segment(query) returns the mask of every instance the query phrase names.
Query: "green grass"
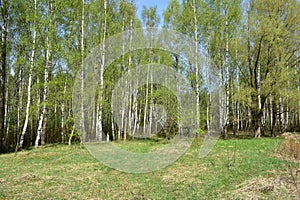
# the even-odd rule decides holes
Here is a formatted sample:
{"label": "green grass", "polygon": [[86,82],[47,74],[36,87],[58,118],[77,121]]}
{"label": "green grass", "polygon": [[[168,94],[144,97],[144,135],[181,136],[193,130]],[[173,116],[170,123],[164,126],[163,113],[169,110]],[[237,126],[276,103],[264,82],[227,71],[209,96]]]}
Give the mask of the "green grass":
{"label": "green grass", "polygon": [[125,141],[117,141],[112,144],[118,147],[127,151],[135,152],[139,153],[143,153],[152,152],[158,150],[162,148],[167,144],[169,143],[169,141],[165,139],[158,138],[150,139],[152,138],[148,138],[144,139],[139,139],[123,142]]}
{"label": "green grass", "polygon": [[[198,159],[198,150],[201,143],[199,139],[195,141],[190,149],[176,162],[161,170],[143,174],[129,174],[118,171],[105,166],[93,158],[83,146],[75,145],[70,147],[65,145],[49,145],[38,149],[28,150],[18,153],[16,157],[12,154],[0,155],[0,199],[209,199],[232,198],[231,194],[236,190],[238,185],[253,178],[262,177],[273,177],[286,174],[288,162],[278,159],[274,154],[274,150],[281,143],[281,139],[264,138],[260,139],[219,140],[212,152],[203,159]],[[129,150],[139,152],[145,152],[152,151],[162,146],[165,142],[148,140],[127,141],[126,144],[120,143],[114,144]],[[263,195],[272,198],[277,196],[269,192]],[[298,163],[291,163],[295,167],[299,167]]]}

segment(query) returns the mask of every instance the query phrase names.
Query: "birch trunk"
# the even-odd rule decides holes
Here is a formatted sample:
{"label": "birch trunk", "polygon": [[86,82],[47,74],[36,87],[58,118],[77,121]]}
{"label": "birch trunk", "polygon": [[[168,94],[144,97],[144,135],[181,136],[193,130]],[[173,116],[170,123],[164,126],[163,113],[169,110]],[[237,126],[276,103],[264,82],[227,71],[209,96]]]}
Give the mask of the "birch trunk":
{"label": "birch trunk", "polygon": [[19,144],[19,149],[22,149],[24,141],[24,137],[27,129],[29,117],[29,111],[31,100],[31,86],[33,74],[34,61],[35,57],[36,45],[36,35],[37,35],[35,26],[36,20],[35,20],[37,16],[36,17],[37,11],[37,0],[34,0],[34,14],[33,29],[32,44],[32,48],[30,58],[30,66],[28,82],[27,93],[27,98],[26,111],[25,120],[22,131]]}
{"label": "birch trunk", "polygon": [[149,130],[148,134],[149,138],[151,136],[153,129],[152,131],[153,117],[153,98],[151,96],[153,93],[153,75],[151,70],[150,73],[150,97],[149,112],[149,125],[148,132]]}
{"label": "birch trunk", "polygon": [[[208,132],[210,130],[211,114],[210,115],[211,111],[210,113],[211,99],[211,95],[210,91],[208,91],[208,95],[206,109],[206,123]],[[207,52],[206,59],[206,66],[210,66],[209,59],[209,52]],[[208,83],[210,82],[209,78],[210,80],[209,76],[209,72],[207,70],[206,75],[206,82]]]}
{"label": "birch trunk", "polygon": [[[140,129],[139,128],[139,125],[140,117],[138,113],[138,108],[139,108],[137,99],[138,91],[134,91],[133,101],[134,105],[134,126],[132,136],[133,134],[133,138],[136,132],[136,130]],[[136,79],[136,83],[134,84],[138,85],[138,79]],[[136,72],[138,75],[138,71],[137,71],[138,69],[136,68]],[[141,113],[140,111],[139,113]]]}
{"label": "birch trunk", "polygon": [[[102,101],[103,95],[102,95],[104,88],[104,73],[105,59],[106,53],[105,55],[106,50],[105,41],[106,43],[107,25],[107,0],[104,0],[104,19],[103,36],[103,40],[102,57],[101,69],[100,82],[100,91],[101,97],[100,95],[101,100],[100,105],[99,120],[100,124],[99,131],[102,135],[103,133],[102,121],[103,119],[103,105]],[[106,141],[109,142],[109,133],[107,133],[106,137]]]}
{"label": "birch trunk", "polygon": [[[150,91],[148,93],[147,100],[149,103],[149,118],[148,137],[150,137],[152,132],[153,114],[153,98],[151,96],[153,93],[153,79],[152,70],[150,70],[150,65],[148,68],[150,71],[149,75],[150,77],[150,83],[147,82],[148,85],[147,90],[147,92],[149,88],[149,84],[150,84]],[[153,50],[154,49],[150,49],[149,62],[150,63],[152,63],[154,59]],[[154,41],[154,37],[152,31],[151,34],[151,48]],[[150,94],[150,99],[149,97]]]}
{"label": "birch trunk", "polygon": [[[7,125],[7,118],[9,118],[8,107],[8,79],[6,79],[5,90],[5,95],[4,110],[4,126],[3,126],[4,128],[3,132],[5,133],[5,132]],[[6,138],[7,140],[6,134],[4,134],[3,146],[6,147]]]}
{"label": "birch trunk", "polygon": [[206,115],[207,121],[206,119],[207,123],[206,121],[207,125],[207,130],[210,130],[210,111],[211,99],[211,95],[212,94],[208,93],[208,100],[206,108]]}
{"label": "birch trunk", "polygon": [[48,123],[47,118],[48,120],[46,113],[45,114],[43,124],[41,136],[41,146],[44,146],[46,143],[46,133],[47,121]]}
{"label": "birch trunk", "polygon": [[194,24],[194,33],[195,47],[194,51],[195,61],[195,82],[196,100],[196,116],[197,118],[196,122],[197,128],[200,128],[200,101],[199,84],[199,74],[198,57],[198,24],[197,15],[196,4],[196,0],[193,0],[193,6]]}
{"label": "birch trunk", "polygon": [[[257,87],[258,97],[257,95],[258,101],[258,113],[261,113],[262,108],[261,99],[261,80],[260,82],[261,77],[260,77],[261,72],[261,68],[260,64],[258,64],[257,73],[257,78],[256,76],[257,82]],[[258,121],[255,133],[255,137],[261,137],[262,120],[262,116],[260,115],[255,116],[257,115],[254,116],[258,118],[254,120],[258,120]]]}
{"label": "birch trunk", "polygon": [[0,152],[5,151],[6,149],[5,140],[5,105],[6,77],[6,70],[7,44],[7,21],[8,17],[7,4],[7,0],[3,0],[2,2],[1,9],[2,18],[1,33],[2,31],[1,38],[1,60],[0,81],[0,93],[1,91],[0,98]]}
{"label": "birch trunk", "polygon": [[[300,125],[300,98],[298,101],[298,115],[297,124]],[[298,85],[298,93],[300,93],[300,78],[299,76]],[[297,73],[300,73],[300,68],[298,64],[297,65]],[[299,52],[297,55],[297,59],[299,59]],[[298,62],[299,64],[299,61]]]}
{"label": "birch trunk", "polygon": [[[126,132],[125,128],[126,130],[125,123],[126,125],[125,119],[126,121],[125,114],[126,110],[127,92],[127,84],[125,84],[125,87],[123,91],[122,91],[124,98],[122,101],[121,119],[121,130],[119,131],[123,132],[123,138],[125,142],[126,140],[126,136],[125,138]],[[122,54],[122,55],[126,54],[125,53],[125,41],[126,39],[124,35],[123,35]],[[125,71],[126,71],[126,67],[125,58],[124,56],[122,58],[122,70]],[[125,18],[123,18],[122,23],[122,31],[125,31]]]}
{"label": "birch trunk", "polygon": [[283,99],[281,95],[279,98],[279,107],[280,119],[279,123],[280,121],[280,131],[283,132],[285,131],[285,124],[284,126],[285,122],[284,110],[283,105]]}
{"label": "birch trunk", "polygon": [[148,88],[149,90],[149,77],[150,69],[150,65],[148,65],[147,73],[146,88],[145,100],[144,113],[144,120],[143,133],[145,137],[146,135],[147,119],[147,114],[148,104],[149,92]]}
{"label": "birch trunk", "polygon": [[114,119],[114,115],[113,111],[114,107],[113,106],[113,102],[111,102],[111,122],[112,136],[114,141],[116,139],[115,132]]}
{"label": "birch trunk", "polygon": [[[102,125],[103,115],[102,117],[103,111],[103,101],[102,103],[103,95],[103,90],[104,82],[103,77],[105,62],[105,51],[106,47],[105,43],[106,41],[107,23],[107,0],[104,0],[104,20],[103,29],[102,48],[101,62],[100,69],[100,75],[99,90],[99,94],[98,108],[97,112],[98,112],[96,127],[96,134],[97,140],[102,141],[103,137],[103,129]],[[109,140],[109,134],[107,134],[107,140]]]}
{"label": "birch trunk", "polygon": [[[84,80],[84,76],[85,72],[84,67],[84,53],[85,49],[84,44],[85,31],[84,33],[85,19],[85,0],[82,0],[82,5],[81,22],[81,113],[80,126],[80,130],[82,134],[85,134],[85,121],[84,104],[84,86],[85,88]],[[82,138],[86,139],[86,135]],[[84,142],[86,141],[82,141],[80,142]]]}
{"label": "birch trunk", "polygon": [[65,124],[64,126],[65,116],[65,100],[66,96],[65,98],[66,94],[66,82],[65,80],[64,86],[63,97],[61,109],[61,116],[62,114],[61,119],[61,142],[64,143],[64,140],[65,134],[64,128]]}
{"label": "birch trunk", "polygon": [[[48,35],[46,37],[46,59],[44,71],[44,79],[43,98],[43,106],[42,111],[40,115],[35,143],[35,148],[37,148],[39,144],[39,140],[41,139],[41,145],[44,145],[45,143],[45,139],[46,129],[47,119],[46,115],[47,109],[48,89],[48,81],[50,65],[52,64],[51,59],[51,42]],[[50,24],[48,30],[48,33],[45,34],[49,34],[50,30],[52,27],[52,22],[53,12],[52,14],[53,6],[52,1],[50,1],[49,5],[49,9],[50,21],[49,19]]]}
{"label": "birch trunk", "polygon": [[225,85],[226,89],[226,95],[225,93],[226,98],[225,103],[226,101],[225,119],[225,126],[223,130],[223,138],[226,139],[227,137],[227,130],[229,123],[229,87],[230,82],[229,79],[229,45],[228,22],[227,6],[226,4],[225,13],[225,17],[226,19],[225,24],[225,28],[226,34],[225,32],[226,37],[225,42],[226,42],[225,47],[226,45],[225,59],[226,77],[226,81]]}
{"label": "birch trunk", "polygon": [[219,121],[221,129],[221,134],[223,137],[224,133],[222,132],[224,132],[223,128],[225,123],[225,114],[224,110],[225,112],[224,103],[225,103],[223,90],[224,85],[223,82],[223,71],[221,67],[219,70],[219,76],[218,74],[219,78],[219,107],[220,117]]}
{"label": "birch trunk", "polygon": [[8,116],[6,127],[6,133],[5,138],[8,138],[10,128],[10,124],[12,111],[12,104],[10,104],[8,110],[8,111],[10,114]]}
{"label": "birch trunk", "polygon": [[[131,82],[132,84],[131,80],[128,85],[129,86],[128,97],[128,128],[127,132],[131,132],[129,133],[132,134],[132,122],[131,124],[132,118],[132,102],[131,93],[132,95],[131,89],[132,87]],[[132,38],[133,20],[131,15],[130,21],[129,32],[130,30],[129,37],[129,47],[130,51],[128,52],[131,52],[132,46]],[[131,54],[129,54],[128,61],[128,74],[130,74],[130,72],[132,65],[132,58]],[[126,131],[124,134],[124,139],[126,142]]]}
{"label": "birch trunk", "polygon": [[274,134],[274,130],[272,129],[274,129],[273,122],[274,124],[273,119],[273,106],[272,97],[270,94],[270,126],[271,136],[275,135]]}
{"label": "birch trunk", "polygon": [[[22,75],[22,68],[20,67],[18,75],[18,94],[17,98],[18,102],[17,111],[17,131],[15,131],[15,138],[19,139],[18,138],[18,136],[20,132],[21,128],[20,129],[21,119],[21,113],[23,105],[22,90],[23,86]],[[18,141],[15,142],[18,143]]]}
{"label": "birch trunk", "polygon": [[9,98],[8,79],[7,79],[6,83],[6,87],[5,104],[5,108],[4,125],[4,129],[5,127],[4,134],[5,132],[4,137],[4,145],[6,151],[7,149],[7,141],[9,129],[10,120],[11,114],[11,109],[12,111],[11,107],[12,107],[8,100]]}
{"label": "birch trunk", "polygon": [[43,129],[46,127],[43,127],[43,121],[44,123],[45,125],[46,119],[45,122],[44,122],[45,114],[46,116],[47,106],[46,106],[48,95],[48,74],[50,62],[50,44],[48,36],[46,39],[47,46],[46,53],[46,63],[44,71],[44,81],[43,98],[43,106],[42,111],[40,115],[38,126],[36,139],[35,142],[35,148],[37,148],[39,144],[39,140],[40,140],[42,133],[43,135]]}
{"label": "birch trunk", "polygon": [[68,145],[71,146],[72,144],[72,140],[74,133],[75,129],[75,125],[73,125],[71,133],[68,141]]}
{"label": "birch trunk", "polygon": [[[240,105],[239,98],[240,90],[240,86],[239,82],[240,80],[239,75],[240,77],[239,71],[238,64],[236,64],[236,73],[237,89],[237,94],[236,111],[236,128],[238,132],[240,129]],[[235,56],[236,60],[238,60],[238,52],[237,47],[237,43],[236,41],[236,45]]]}
{"label": "birch trunk", "polygon": [[[286,132],[289,128],[289,99],[287,94],[286,99],[286,113],[285,120],[284,129]],[[286,90],[289,90],[290,88],[290,81],[288,78],[287,82],[287,86]],[[290,71],[288,64],[287,66],[287,70],[286,70],[287,72]]]}

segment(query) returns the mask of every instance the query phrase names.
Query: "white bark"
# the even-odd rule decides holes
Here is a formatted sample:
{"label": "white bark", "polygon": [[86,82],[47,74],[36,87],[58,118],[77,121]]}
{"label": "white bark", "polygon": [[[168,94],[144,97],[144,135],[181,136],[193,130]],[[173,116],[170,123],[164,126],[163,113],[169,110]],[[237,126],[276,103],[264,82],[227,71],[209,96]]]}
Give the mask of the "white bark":
{"label": "white bark", "polygon": [[287,101],[286,104],[287,102],[286,109],[285,124],[285,130],[287,130],[289,126],[289,104],[287,99]]}
{"label": "white bark", "polygon": [[[257,83],[258,99],[258,108],[259,112],[260,112],[262,108],[261,99],[261,80],[260,82],[261,77],[260,72],[261,74],[261,68],[260,64],[258,64],[257,73]],[[260,118],[261,119],[257,119],[255,120],[260,120],[260,123],[259,121],[258,126],[255,132],[255,137],[260,137],[261,135],[261,127],[262,119]]]}
{"label": "white bark", "polygon": [[259,107],[258,107],[260,111],[262,109],[261,100],[261,82],[260,78],[261,80],[261,74],[260,76],[261,71],[261,67],[259,63],[258,65],[257,76],[257,83],[258,97],[258,102],[259,106],[258,104]]}
{"label": "white bark", "polygon": [[274,129],[273,124],[273,108],[272,97],[270,94],[270,124],[271,134],[273,134],[273,127]]}
{"label": "white bark", "polygon": [[[220,120],[219,124],[220,122],[220,127],[223,128],[225,123],[225,111],[224,113],[225,109],[224,107],[225,99],[223,91],[222,93],[223,87],[223,74],[222,69],[219,69],[219,105],[220,119],[218,120]],[[221,131],[223,131],[222,129]]]}
{"label": "white bark", "polygon": [[[285,123],[285,130],[287,130],[289,126],[289,99],[287,95],[286,100],[286,115],[285,120],[286,118]],[[290,81],[288,78],[287,83],[287,88],[289,91],[290,87]],[[287,72],[291,71],[290,70],[288,64],[287,67]]]}
{"label": "white bark", "polygon": [[17,116],[17,129],[18,135],[20,130],[21,112],[23,105],[22,90],[23,86],[22,77],[22,69],[21,67],[19,72],[18,79],[18,84],[19,82],[18,87],[19,87],[18,90],[18,99]]}
{"label": "white bark", "polygon": [[148,65],[147,73],[146,88],[145,102],[144,111],[144,122],[143,133],[145,137],[146,135],[147,119],[147,113],[148,103],[149,93],[148,95],[149,91],[148,92],[149,84],[149,79],[150,65]]}
{"label": "white bark", "polygon": [[284,132],[285,130],[284,131],[285,127],[285,119],[284,112],[283,103],[283,99],[281,95],[279,98],[279,107],[280,119],[281,131]]}
{"label": "white bark", "polygon": [[[138,103],[137,99],[138,91],[136,91],[138,90],[134,91],[133,98],[133,103],[134,119],[134,124],[133,131],[132,135],[134,136],[136,132],[136,130],[140,130],[139,129],[140,118],[139,113],[141,113],[141,111],[140,109],[138,113]],[[139,83],[138,84],[138,79],[136,79],[136,82],[134,84],[138,85]],[[136,74],[140,73],[138,72],[138,68],[136,68]]]}
{"label": "white bark", "polygon": [[[297,122],[299,125],[300,121],[300,100],[299,98],[298,105],[298,117],[297,121],[299,122]],[[299,76],[298,85],[298,93],[300,93],[300,78]],[[299,63],[298,65],[299,61],[299,60],[298,60],[297,65],[297,73],[300,73],[300,72]],[[299,59],[299,52],[297,55],[297,60],[298,58]]]}
{"label": "white bark", "polygon": [[[5,122],[4,126],[6,130],[5,135],[5,141],[4,141],[5,143],[8,137],[11,116],[12,110],[12,103],[9,103],[8,100],[9,95],[8,94],[8,80],[7,78],[6,89],[6,94],[5,101],[6,99],[5,108],[5,119],[4,123]],[[6,144],[5,145],[6,147]]]}
{"label": "white bark", "polygon": [[207,117],[206,122],[207,120],[206,124],[207,122],[207,130],[210,130],[210,111],[211,99],[211,95],[212,94],[208,93],[208,100],[206,108],[206,119]]}
{"label": "white bark", "polygon": [[64,143],[64,141],[65,133],[64,128],[65,124],[64,126],[65,114],[65,106],[66,90],[66,82],[65,80],[64,86],[63,99],[61,109],[61,116],[62,114],[61,119],[61,139],[62,141],[60,142]]}
{"label": "white bark", "polygon": [[197,119],[196,122],[197,128],[200,128],[200,101],[199,84],[199,74],[198,57],[198,51],[199,45],[198,31],[198,26],[197,13],[196,4],[196,0],[193,0],[193,7],[194,25],[194,35],[195,47],[194,51],[195,67],[195,82],[196,100],[196,115]]}
{"label": "white bark", "polygon": [[[103,77],[105,63],[105,59],[106,53],[105,55],[106,48],[105,44],[106,40],[107,28],[107,0],[104,0],[104,13],[105,17],[104,17],[103,40],[102,58],[101,72],[100,85],[100,89],[103,93],[104,87],[104,75]],[[100,111],[99,115],[100,115],[99,119],[100,123],[100,133],[102,133],[103,135],[102,118],[103,118],[102,113],[103,109],[102,102],[100,104]],[[106,141],[109,142],[109,133],[107,133],[106,137]],[[101,94],[101,101],[103,97]]]}
{"label": "white bark", "polygon": [[[26,111],[25,120],[23,128],[21,135],[19,144],[19,148],[22,149],[24,140],[24,137],[27,129],[29,117],[29,111],[31,100],[31,86],[33,74],[34,61],[36,48],[36,35],[37,35],[35,27],[35,23],[36,23],[35,19],[34,19],[33,26],[32,46],[32,48],[30,58],[30,66],[28,82],[27,93],[27,100]],[[36,18],[37,6],[37,0],[34,0],[34,18],[35,18]]]}
{"label": "white bark", "polygon": [[68,145],[71,146],[72,142],[72,138],[74,134],[75,128],[74,124],[73,127],[68,141]]}
{"label": "white bark", "polygon": [[[237,94],[238,98],[237,96],[236,109],[236,119],[237,131],[241,130],[240,129],[240,106],[239,97],[240,89],[239,80],[240,82],[239,77],[240,75],[238,64],[236,64],[236,73],[237,89]],[[236,43],[236,48],[235,52],[236,62],[238,59],[238,54],[237,45],[237,41]]]}
{"label": "white bark", "polygon": [[[4,130],[7,126],[7,118],[9,117],[8,108],[8,79],[6,79],[6,85],[5,83],[6,87],[5,96],[4,113]],[[7,137],[3,137],[5,138],[4,142],[6,142]],[[6,146],[5,144],[4,146]]]}
{"label": "white bark", "polygon": [[[100,68],[100,72],[99,93],[99,102],[96,103],[100,104],[98,106],[98,111],[96,127],[96,134],[97,140],[101,141],[103,138],[103,131],[102,122],[103,118],[102,114],[103,108],[102,102],[103,94],[103,90],[104,82],[103,77],[105,62],[105,51],[106,47],[105,42],[106,42],[107,26],[107,0],[104,0],[104,20],[103,29],[102,48],[101,63]],[[108,141],[109,139],[108,134],[107,137]]]}
{"label": "white bark", "polygon": [[[132,101],[132,93],[131,89],[132,87],[131,83],[132,83],[130,80],[129,87],[129,101],[128,118],[128,128],[131,135],[132,133],[132,123],[131,123],[133,118],[132,111],[132,106],[133,108]],[[130,30],[129,39],[129,45],[130,53],[132,50],[132,42],[133,38],[132,34],[133,24],[133,16],[130,16],[130,23],[129,32]],[[130,75],[130,72],[132,65],[132,56],[133,55],[129,54],[128,61],[129,68],[128,70],[129,72],[128,72]]]}
{"label": "white bark", "polygon": [[225,40],[226,44],[225,60],[226,76],[226,103],[225,120],[225,127],[223,131],[224,131],[223,135],[225,139],[227,136],[227,130],[229,123],[229,88],[229,53],[229,43],[228,24],[227,3],[226,5],[225,10],[225,14],[226,22],[225,20],[226,42]]}
{"label": "white bark", "polygon": [[[84,50],[85,52],[84,44],[84,40],[85,34],[84,30],[85,22],[85,0],[82,0],[82,5],[81,22],[81,113],[80,126],[80,130],[83,135],[85,131],[85,122],[84,103],[84,70]],[[85,135],[83,138],[85,139]],[[83,142],[85,141],[80,141]]]}
{"label": "white bark", "polygon": [[[134,91],[133,101],[134,107],[133,105],[134,117],[134,124],[133,131],[132,135],[134,136],[139,127],[139,121],[140,121],[138,113],[138,106],[137,95],[138,91]],[[135,84],[138,85],[138,79],[137,79]]]}
{"label": "white bark", "polygon": [[[148,70],[150,70],[150,71],[148,76],[150,76],[150,82],[148,83],[149,78],[147,77],[147,92],[149,88],[149,83],[150,85],[150,91],[147,96],[146,99],[149,103],[149,118],[148,133],[148,137],[150,137],[152,132],[153,114],[153,98],[151,96],[153,93],[153,82],[152,69],[151,71],[150,68],[149,64],[148,66]],[[154,58],[153,55],[153,49],[150,49],[149,52],[150,52],[149,59],[149,63],[152,63]],[[152,31],[151,33],[151,45],[150,45],[152,48],[152,44],[154,41],[154,37]],[[146,127],[145,123],[144,126],[145,127]],[[150,94],[150,99],[149,97]]]}
{"label": "white bark", "polygon": [[[211,97],[211,93],[212,92],[208,91],[208,96],[206,108],[206,118],[207,130],[210,130],[211,114],[210,115],[211,111],[210,113],[211,99],[212,101]],[[206,66],[210,66],[209,56],[209,52],[207,52],[206,57]],[[206,75],[206,82],[208,83],[210,82],[209,78],[210,80],[209,76],[209,72],[207,70]]]}
{"label": "white bark", "polygon": [[9,133],[10,127],[11,116],[12,110],[12,105],[10,105],[8,111],[10,113],[7,120],[6,129],[6,137],[4,138],[7,138]]}
{"label": "white bark", "polygon": [[44,118],[46,113],[47,107],[46,107],[48,91],[48,73],[50,62],[50,46],[49,39],[47,36],[46,40],[47,44],[46,57],[46,65],[44,71],[44,81],[43,98],[43,106],[42,111],[40,115],[37,132],[37,136],[35,142],[35,148],[37,148],[39,143],[40,138],[43,130],[43,126]]}
{"label": "white bark", "polygon": [[[125,100],[123,100],[122,103],[121,118],[121,129],[120,130],[124,132],[125,130],[125,108],[126,104],[125,106]],[[123,91],[124,93],[127,91]]]}
{"label": "white bark", "polygon": [[153,129],[152,131],[153,117],[153,98],[151,97],[153,93],[153,75],[151,70],[150,73],[150,97],[149,112],[149,127],[148,132],[149,130],[148,134],[149,138],[151,136]]}
{"label": "white bark", "polygon": [[[122,131],[124,135],[123,138],[125,142],[126,138],[125,137],[126,133],[125,120],[126,120],[125,116],[125,112],[127,104],[126,105],[127,97],[127,92],[128,94],[127,87],[127,82],[124,87],[124,90],[122,91],[123,95],[122,96],[124,95],[124,99],[122,101],[121,119],[121,127],[120,131]],[[125,41],[126,39],[124,35],[123,35],[122,54],[123,55],[125,54]],[[125,57],[123,56],[122,61],[122,65],[123,65],[121,70],[127,71],[126,70],[126,68]],[[122,31],[125,31],[125,16],[122,21]]]}
{"label": "white bark", "polygon": [[[43,136],[42,141],[42,145],[44,143],[47,119],[46,117],[47,107],[48,89],[48,81],[49,71],[51,63],[51,48],[49,36],[47,34],[46,41],[46,61],[44,71],[44,79],[43,98],[43,106],[42,111],[40,115],[35,143],[35,148],[37,148],[39,144],[39,139],[40,141],[41,136]],[[50,20],[50,30],[52,27],[52,15],[53,5],[51,1],[50,2],[49,8]]]}
{"label": "white bark", "polygon": [[111,125],[113,140],[115,140],[116,139],[115,134],[114,118],[113,109],[114,109],[113,104],[113,102],[111,102]]}

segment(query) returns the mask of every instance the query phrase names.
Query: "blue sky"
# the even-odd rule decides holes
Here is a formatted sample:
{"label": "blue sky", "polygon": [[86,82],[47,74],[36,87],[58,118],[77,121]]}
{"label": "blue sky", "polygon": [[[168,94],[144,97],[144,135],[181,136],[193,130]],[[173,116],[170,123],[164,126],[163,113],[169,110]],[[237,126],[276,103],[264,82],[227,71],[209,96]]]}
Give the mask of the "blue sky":
{"label": "blue sky", "polygon": [[137,9],[137,15],[141,20],[141,13],[143,6],[144,5],[148,7],[157,5],[158,14],[159,14],[161,18],[160,22],[162,25],[163,21],[163,15],[164,9],[165,11],[168,5],[169,1],[170,0],[136,0]]}

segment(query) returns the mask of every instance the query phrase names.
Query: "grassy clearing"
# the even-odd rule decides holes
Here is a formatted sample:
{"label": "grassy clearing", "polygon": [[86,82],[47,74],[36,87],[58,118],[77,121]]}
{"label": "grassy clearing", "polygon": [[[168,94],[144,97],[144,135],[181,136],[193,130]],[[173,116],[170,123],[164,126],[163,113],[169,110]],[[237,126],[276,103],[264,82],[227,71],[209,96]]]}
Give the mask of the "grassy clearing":
{"label": "grassy clearing", "polygon": [[[275,156],[274,151],[282,141],[282,139],[260,138],[262,139],[219,140],[212,152],[204,159],[198,159],[198,150],[201,143],[200,139],[195,140],[191,148],[176,162],[164,169],[146,174],[129,174],[120,172],[103,165],[92,157],[85,148],[75,145],[71,147],[63,145],[50,145],[38,149],[28,150],[19,153],[15,158],[13,154],[0,155],[0,199],[201,199],[246,199],[250,195],[255,199],[271,198],[276,199],[296,199],[297,194],[294,185],[290,184],[291,190],[273,186],[278,177],[284,177],[292,183],[289,173],[288,166],[294,169],[299,169],[299,163],[282,160]],[[146,140],[144,141],[129,141],[125,144],[119,143],[115,144],[130,150],[138,152],[152,151],[164,144],[161,140],[157,146],[153,141]],[[269,180],[268,185],[264,185],[261,180]],[[249,187],[254,189],[249,191]]]}
{"label": "grassy clearing", "polygon": [[163,147],[171,141],[168,141],[168,140],[160,138],[147,138],[143,139],[139,139],[127,141],[126,142],[122,141],[117,141],[112,144],[118,147],[127,151],[135,152],[139,153],[143,153],[152,152],[158,150]]}

